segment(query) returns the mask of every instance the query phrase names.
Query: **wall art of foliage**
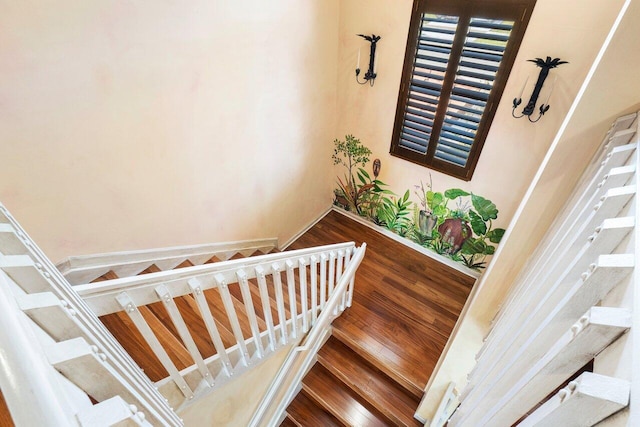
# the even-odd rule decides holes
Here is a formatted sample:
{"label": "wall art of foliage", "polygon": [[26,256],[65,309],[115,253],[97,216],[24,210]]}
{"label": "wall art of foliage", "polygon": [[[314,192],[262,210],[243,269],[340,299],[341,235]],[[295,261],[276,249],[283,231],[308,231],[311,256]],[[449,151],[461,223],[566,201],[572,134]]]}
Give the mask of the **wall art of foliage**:
{"label": "wall art of foliage", "polygon": [[346,171],[343,177],[338,177],[338,186],[334,191],[334,205],[357,214],[391,231],[439,254],[443,255],[472,269],[479,270],[486,266],[486,257],[493,254],[505,231],[501,228],[493,228],[493,220],[497,219],[498,210],[495,204],[483,197],[454,187],[443,192],[434,192],[430,176],[427,184],[422,182],[413,189],[418,202],[410,201],[411,193],[409,189],[401,196],[391,191],[386,184],[378,179],[381,167],[380,160],[374,160],[371,174],[364,168],[370,161],[371,151],[352,135],[346,135],[344,141],[336,139],[332,157],[334,164],[344,166]]}

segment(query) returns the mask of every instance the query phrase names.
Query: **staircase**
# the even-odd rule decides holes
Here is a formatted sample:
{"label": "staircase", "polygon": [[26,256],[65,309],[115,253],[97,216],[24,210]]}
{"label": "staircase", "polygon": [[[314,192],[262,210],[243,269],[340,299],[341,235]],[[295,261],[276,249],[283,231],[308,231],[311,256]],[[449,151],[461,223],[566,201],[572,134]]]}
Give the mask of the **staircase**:
{"label": "staircase", "polygon": [[[393,425],[398,426],[418,426],[423,425],[413,417],[420,399],[371,364],[342,341],[337,334],[329,339],[318,354],[318,362],[303,380],[302,390],[287,410],[287,421],[283,424],[300,426],[315,425],[360,426],[358,425],[375,426]],[[310,424],[309,419],[316,419],[323,424]]]}
{"label": "staircase", "polygon": [[[352,242],[278,253],[269,240],[189,247],[72,258],[55,268],[5,209],[0,205],[0,312],[0,338],[7,353],[0,363],[0,386],[10,414],[0,413],[3,424],[30,425],[184,425],[179,414],[197,402],[206,402],[207,396],[277,353],[287,355],[281,372],[271,384],[263,381],[269,399],[266,407],[281,407],[281,400],[289,402],[302,376],[311,364],[320,346],[330,334],[330,323],[351,304],[355,272],[364,255],[365,245],[357,249]],[[272,424],[285,416],[271,411],[256,418],[255,425]],[[15,378],[20,378],[21,388],[14,385]]]}
{"label": "staircase", "polygon": [[424,424],[413,418],[425,385],[470,290],[474,280],[383,236],[375,231],[336,212],[332,212],[294,243],[293,247],[324,244],[341,239],[354,240],[366,239],[369,251],[358,271],[358,282],[350,309],[334,322],[332,335],[318,353],[317,362],[303,380],[301,389],[287,409],[282,426],[313,426],[416,426]]}
{"label": "staircase", "polygon": [[[337,306],[332,308],[332,315],[337,316],[350,304],[353,280],[347,277],[341,282],[341,276],[346,272],[356,248],[352,242],[282,253],[252,254],[246,250],[236,252],[225,249],[223,262],[219,253],[205,257],[206,263],[195,267],[189,259],[183,261],[171,270],[162,271],[154,262],[135,276],[121,279],[111,270],[87,285],[75,285],[76,289],[138,364],[147,374],[178,413],[195,401],[247,371],[278,350],[297,344],[317,322],[320,312],[338,290],[338,284],[345,282]],[[273,248],[263,248],[259,252],[273,252]]]}
{"label": "staircase", "polygon": [[[167,377],[168,373],[133,322],[123,311],[102,315],[100,319],[152,381],[159,381]],[[167,352],[169,357],[178,370],[182,370],[194,364],[194,362],[171,318],[160,302],[155,302],[139,308],[142,315]],[[185,295],[174,299],[176,304],[193,338],[198,350],[204,359],[214,356],[218,353],[211,341],[196,301],[192,295]],[[220,294],[210,289],[204,293],[222,343],[221,348],[231,348],[236,342],[231,323],[226,313]],[[232,301],[243,336],[251,336],[251,323],[239,287],[229,288]],[[266,330],[265,316],[261,305],[257,304],[261,298],[257,282],[253,279],[248,281],[253,307],[260,330]],[[245,255],[238,252],[227,259],[234,260],[278,252],[274,246]],[[114,270],[108,272],[92,280],[91,284],[120,279]],[[137,274],[139,276],[164,271],[153,263]],[[189,258],[171,269],[175,270],[196,266]],[[277,317],[277,305],[274,298],[270,298],[271,317]],[[214,255],[201,264],[210,264],[222,261]],[[290,317],[289,302],[285,299],[285,316]],[[269,277],[268,288],[274,288],[273,280]]]}

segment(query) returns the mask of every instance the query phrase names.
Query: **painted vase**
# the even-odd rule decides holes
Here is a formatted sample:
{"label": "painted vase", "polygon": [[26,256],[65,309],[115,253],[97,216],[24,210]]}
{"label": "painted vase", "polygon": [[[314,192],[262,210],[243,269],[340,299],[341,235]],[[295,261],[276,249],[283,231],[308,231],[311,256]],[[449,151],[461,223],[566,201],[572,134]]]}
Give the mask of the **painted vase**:
{"label": "painted vase", "polygon": [[467,222],[459,218],[448,218],[439,226],[438,231],[440,233],[442,242],[447,243],[450,247],[447,252],[451,254],[457,253],[461,248],[464,243],[472,234],[472,230]]}
{"label": "painted vase", "polygon": [[431,214],[424,210],[419,211],[418,223],[420,231],[423,234],[430,236],[435,226],[437,221],[437,217]]}

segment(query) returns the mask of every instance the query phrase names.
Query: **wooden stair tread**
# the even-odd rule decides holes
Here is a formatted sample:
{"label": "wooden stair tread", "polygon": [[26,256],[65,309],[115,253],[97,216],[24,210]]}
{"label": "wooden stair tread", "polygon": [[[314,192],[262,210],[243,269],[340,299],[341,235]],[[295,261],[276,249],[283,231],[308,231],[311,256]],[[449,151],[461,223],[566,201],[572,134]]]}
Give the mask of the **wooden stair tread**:
{"label": "wooden stair tread", "polygon": [[185,260],[173,268],[174,269],[185,268],[194,266],[194,264],[188,259]]}
{"label": "wooden stair tread", "polygon": [[[357,336],[358,329],[347,326],[345,330],[334,327],[333,331],[333,335],[338,339],[347,345],[361,357],[393,379],[413,395],[420,398],[423,392],[424,386],[422,387],[413,380],[410,375],[412,373],[402,369],[402,365],[392,358],[394,353],[385,349],[384,345],[369,335]],[[414,368],[408,367],[412,370]]]}
{"label": "wooden stair tread", "polygon": [[[234,335],[228,318],[219,292],[217,288],[214,288],[203,291],[211,313],[215,320],[221,335],[225,347],[228,348],[236,344],[236,340]],[[222,334],[224,330],[226,333]]]}
{"label": "wooden stair tread", "polygon": [[101,315],[100,320],[123,347],[126,351],[151,380],[155,382],[167,377],[168,373],[157,358],[129,317],[123,312],[119,312],[102,316]]}
{"label": "wooden stair tread", "polygon": [[[198,315],[201,323],[202,321],[202,326],[198,325],[198,330],[207,337],[206,340],[210,342],[209,334],[203,321],[198,307],[194,299],[191,295],[187,295],[189,296],[184,296],[182,301],[189,305],[191,310]],[[235,344],[235,339],[232,332],[220,322],[216,319],[214,314],[214,321],[222,340],[226,347]],[[191,328],[192,325],[189,324],[187,325]],[[200,327],[205,328],[200,330]],[[196,339],[196,343],[198,342]]]}
{"label": "wooden stair tread", "polygon": [[324,367],[385,416],[393,425],[404,426],[418,426],[422,425],[412,417],[419,404],[419,400],[396,382],[364,360],[348,347],[332,336],[318,353],[318,360]]}
{"label": "wooden stair tread", "polygon": [[302,427],[298,424],[291,418],[287,415],[284,419],[280,425],[280,427]]}
{"label": "wooden stair tread", "polygon": [[150,327],[173,362],[178,370],[181,370],[193,364],[194,362],[181,340],[168,329],[163,321],[156,316],[147,306],[138,307],[138,309]]}
{"label": "wooden stair tread", "polygon": [[119,278],[116,273],[112,270],[111,270],[99,277],[91,281],[90,283],[94,283],[103,281],[116,279]]}
{"label": "wooden stair tread", "polygon": [[317,363],[309,372],[303,380],[303,388],[307,393],[318,405],[323,407],[344,424],[348,426],[384,426],[388,425],[383,416],[367,403],[358,399],[354,392],[341,382],[321,365]]}
{"label": "wooden stair tread", "polygon": [[341,427],[344,425],[341,422],[323,408],[317,405],[307,394],[305,390],[301,390],[291,403],[287,409],[287,416],[280,426],[312,426],[335,427]]}
{"label": "wooden stair tread", "polygon": [[384,306],[389,303],[380,304],[368,298],[359,298],[358,303],[353,305],[342,317],[337,319],[334,326],[359,340],[361,336],[366,336],[363,342],[375,344],[374,354],[381,351],[383,364],[388,360],[395,369],[423,389],[445,345],[446,341],[442,335],[433,333],[423,326],[420,326],[416,323],[384,312]]}
{"label": "wooden stair tread", "polygon": [[191,295],[186,295],[181,297],[175,298],[175,302],[188,329],[201,355],[205,359],[217,353],[216,351],[194,299]]}
{"label": "wooden stair tread", "polygon": [[[242,297],[240,286],[237,282],[227,287],[228,288],[233,298],[234,306],[240,322],[245,338],[248,338],[252,336],[251,331],[250,324],[244,301]],[[258,294],[258,300],[255,295],[251,292],[251,300],[257,320],[259,330],[262,332],[267,329],[263,317],[258,315],[258,309],[261,313],[262,311],[261,301]],[[251,284],[249,284],[249,288],[251,289]]]}
{"label": "wooden stair tread", "polygon": [[12,418],[8,407],[4,399],[2,392],[0,390],[0,426],[7,427],[14,427],[15,425]]}

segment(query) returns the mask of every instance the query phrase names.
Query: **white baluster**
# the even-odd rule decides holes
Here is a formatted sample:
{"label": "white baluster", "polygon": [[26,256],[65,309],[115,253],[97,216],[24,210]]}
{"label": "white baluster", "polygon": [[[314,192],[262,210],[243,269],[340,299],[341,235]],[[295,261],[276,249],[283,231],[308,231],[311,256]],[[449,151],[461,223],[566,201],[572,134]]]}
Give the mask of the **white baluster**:
{"label": "white baluster", "polygon": [[198,349],[192,336],[189,331],[183,318],[167,286],[163,284],[155,288],[155,291],[169,315],[185,346],[189,352],[196,365],[198,370],[209,386],[213,386],[214,382],[212,377]]}
{"label": "white baluster", "polygon": [[254,307],[253,304],[247,276],[243,269],[236,272],[236,276],[238,277],[240,288],[246,311],[249,321],[256,348],[257,357],[261,359],[264,355],[264,352]]}
{"label": "white baluster", "polygon": [[317,318],[318,304],[317,300],[318,296],[317,287],[317,269],[318,261],[316,256],[312,255],[310,258],[310,266],[311,288],[311,313],[312,319],[311,321],[312,325],[316,323]]}
{"label": "white baluster", "polygon": [[250,357],[234,306],[230,292],[229,293],[227,282],[222,274],[216,274],[215,277],[225,310],[229,319],[232,330],[240,350],[241,361],[247,366],[250,364]]}
{"label": "white baluster", "polygon": [[324,252],[320,256],[320,307],[322,311],[326,303],[327,297],[327,291],[326,293],[327,285],[327,261],[328,257]]}
{"label": "white baluster", "polygon": [[[349,286],[343,297],[341,308],[342,312],[346,307],[350,307],[352,303],[353,291],[355,279],[355,273],[351,278]],[[345,268],[348,267],[349,263],[351,259],[351,255],[355,248],[350,248],[345,251],[346,252],[345,257]]]}
{"label": "white baluster", "polygon": [[200,313],[219,357],[222,363],[224,373],[229,377],[233,374],[233,368],[220,335],[218,329],[203,292],[201,284],[197,279],[193,278],[187,282],[192,290],[192,294],[200,311]]}
{"label": "white baluster", "polygon": [[275,335],[275,330],[273,322],[270,304],[270,300],[267,287],[266,278],[264,270],[261,266],[257,266],[255,270],[261,298],[263,310],[268,333],[271,351],[275,351],[277,347],[277,343]]}
{"label": "white baluster", "polygon": [[595,425],[616,412],[628,406],[631,388],[631,383],[627,380],[605,376],[589,372],[584,372],[576,380],[572,381],[564,388],[539,407],[517,426],[519,427],[581,425]]}
{"label": "white baluster", "polygon": [[328,296],[326,297],[330,298],[333,293],[335,284],[336,270],[335,266],[336,262],[337,254],[333,251],[331,251],[329,255],[329,277],[328,292]]}
{"label": "white baluster", "polygon": [[288,289],[290,310],[290,316],[292,328],[292,336],[297,339],[298,335],[297,314],[297,308],[295,283],[294,268],[293,263],[289,260],[285,261],[286,269],[287,285]]}
{"label": "white baluster", "polygon": [[284,299],[282,287],[282,283],[280,274],[281,268],[279,264],[275,263],[272,266],[273,273],[272,275],[274,283],[276,299],[278,311],[280,333],[282,345],[287,344],[288,340],[288,335],[286,321],[286,314],[284,304]]}
{"label": "white baluster", "polygon": [[[339,283],[341,277],[343,273],[343,264],[345,255],[343,250],[339,250],[337,254],[336,277],[336,284]],[[335,307],[334,312],[335,315],[344,310],[344,305],[342,297],[340,303]]]}
{"label": "white baluster", "polygon": [[180,374],[178,370],[138,309],[136,305],[126,292],[123,292],[116,297],[118,303],[130,318],[165,369],[166,369],[172,379],[186,398],[193,399],[193,392]]}
{"label": "white baluster", "polygon": [[307,280],[306,263],[304,258],[300,258],[298,263],[299,267],[299,277],[301,300],[301,307],[303,324],[302,329],[305,334],[309,329],[309,314],[308,310],[307,289]]}

